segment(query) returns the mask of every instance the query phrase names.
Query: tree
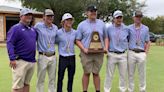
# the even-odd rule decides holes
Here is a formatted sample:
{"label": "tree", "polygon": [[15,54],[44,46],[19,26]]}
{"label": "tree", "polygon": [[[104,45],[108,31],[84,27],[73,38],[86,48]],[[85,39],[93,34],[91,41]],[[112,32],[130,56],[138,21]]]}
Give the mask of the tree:
{"label": "tree", "polygon": [[143,21],[143,24],[147,25],[149,28],[150,32],[152,32],[158,34],[164,33],[164,16],[157,16],[159,17],[155,18],[144,17],[142,21]]}
{"label": "tree", "polygon": [[64,13],[68,12],[72,14],[74,14],[72,15],[77,17],[74,19],[77,19],[81,18],[81,12],[77,12],[79,11],[83,10],[82,9],[81,5],[82,6],[80,3],[81,3],[80,1],[82,0],[43,0],[45,1],[37,0],[19,0],[21,1],[23,6],[34,9],[38,11],[39,11],[43,12],[46,8],[47,10],[48,8],[53,10],[55,15],[55,22],[58,26],[60,25],[61,17]]}
{"label": "tree", "polygon": [[155,31],[157,27],[156,28],[156,23],[154,18],[144,17],[142,20],[143,24],[144,24],[149,27],[149,31],[154,33],[154,31]]}
{"label": "tree", "polygon": [[155,20],[156,25],[155,23],[156,27],[157,25],[156,29],[156,33],[163,33],[164,35],[164,16],[158,16]]}
{"label": "tree", "polygon": [[132,12],[136,9],[140,9],[145,6],[145,3],[139,3],[135,0],[43,0],[45,1],[37,0],[19,0],[21,1],[23,6],[34,9],[38,11],[44,12],[43,11],[47,8],[48,8],[52,9],[55,13],[55,22],[57,25],[61,25],[60,24],[61,17],[64,13],[69,12],[74,16],[76,21],[75,24],[76,24],[83,20],[85,18],[81,15],[84,14],[86,7],[90,4],[95,4],[98,8],[98,17],[106,21],[108,20],[108,16],[112,16],[112,14],[114,11],[119,9],[119,10],[123,11],[125,19],[127,24],[131,22],[131,19],[128,18],[131,18]]}

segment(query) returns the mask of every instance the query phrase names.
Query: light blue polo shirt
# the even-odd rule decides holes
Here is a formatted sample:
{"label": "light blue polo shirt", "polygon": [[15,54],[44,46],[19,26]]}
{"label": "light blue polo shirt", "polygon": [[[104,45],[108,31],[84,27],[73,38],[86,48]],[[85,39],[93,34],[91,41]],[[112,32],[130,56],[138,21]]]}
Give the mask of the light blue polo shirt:
{"label": "light blue polo shirt", "polygon": [[116,51],[121,52],[125,51],[128,47],[128,29],[126,25],[122,24],[120,25],[122,26],[117,27],[113,24],[111,25],[107,28],[107,33],[109,40],[109,47],[108,51]]}
{"label": "light blue polo shirt", "polygon": [[104,40],[107,36],[106,31],[105,23],[99,19],[95,19],[97,20],[94,22],[92,22],[88,19],[87,19],[83,21],[78,25],[77,31],[76,40],[80,40],[82,43],[84,47],[85,48],[89,48],[90,43],[92,34],[93,31],[97,31],[99,33],[101,42],[102,42],[102,46],[104,47]]}
{"label": "light blue polo shirt", "polygon": [[44,22],[41,22],[37,23],[34,27],[36,28],[38,36],[37,39],[37,48],[39,52],[45,52],[43,53],[48,52],[55,52],[55,42],[57,31],[58,30],[57,26],[53,24],[52,27],[47,27]]}
{"label": "light blue polo shirt", "polygon": [[64,28],[62,28],[57,31],[56,42],[58,45],[58,47],[59,55],[66,56],[71,56],[75,55],[74,50],[75,41],[76,31],[73,29],[70,30],[72,31],[66,32]]}
{"label": "light blue polo shirt", "polygon": [[[139,49],[144,50],[145,42],[146,42],[150,41],[149,34],[149,28],[146,26],[142,24],[139,30],[136,30],[134,24],[132,24],[128,26],[129,30],[129,35],[130,33],[129,38],[129,49]],[[138,39],[141,40],[138,42],[140,42],[139,46],[136,44]]]}

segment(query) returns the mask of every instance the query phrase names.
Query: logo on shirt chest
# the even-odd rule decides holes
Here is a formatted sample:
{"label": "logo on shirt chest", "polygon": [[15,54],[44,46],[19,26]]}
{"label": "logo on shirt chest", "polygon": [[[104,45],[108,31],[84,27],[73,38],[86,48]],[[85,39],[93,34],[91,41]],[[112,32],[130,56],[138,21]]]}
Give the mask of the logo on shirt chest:
{"label": "logo on shirt chest", "polygon": [[24,27],[22,30],[23,31],[25,31]]}

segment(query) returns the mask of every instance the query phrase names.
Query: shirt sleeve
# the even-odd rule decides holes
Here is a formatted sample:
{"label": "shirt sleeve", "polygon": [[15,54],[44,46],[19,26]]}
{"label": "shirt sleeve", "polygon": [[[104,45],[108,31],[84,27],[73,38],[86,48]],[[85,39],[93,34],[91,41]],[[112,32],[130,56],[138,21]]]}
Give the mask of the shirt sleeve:
{"label": "shirt sleeve", "polygon": [[80,24],[77,28],[76,36],[76,40],[81,40],[82,38],[82,29]]}
{"label": "shirt sleeve", "polygon": [[107,34],[107,28],[104,23],[103,32],[103,37],[104,39],[108,37]]}
{"label": "shirt sleeve", "polygon": [[34,27],[37,32],[39,31],[39,25],[37,23]]}
{"label": "shirt sleeve", "polygon": [[55,32],[56,31],[55,41],[54,44],[58,44],[59,40],[58,38],[59,30],[57,26],[55,24],[55,30],[56,28]]}
{"label": "shirt sleeve", "polygon": [[10,60],[11,61],[16,60],[16,55],[14,51],[15,45],[17,41],[17,37],[19,37],[18,34],[18,29],[17,31],[15,27],[11,27],[13,28],[10,28],[9,32],[7,34],[7,47],[8,53]]}
{"label": "shirt sleeve", "polygon": [[57,30],[57,33],[55,37],[55,44],[58,44],[59,42],[59,30]]}
{"label": "shirt sleeve", "polygon": [[34,28],[36,32],[36,40],[38,40],[39,33],[38,24],[35,24]]}
{"label": "shirt sleeve", "polygon": [[127,37],[127,41],[130,42],[130,37],[131,39],[130,34],[130,30],[131,32],[130,26],[127,26],[126,28],[128,36]]}

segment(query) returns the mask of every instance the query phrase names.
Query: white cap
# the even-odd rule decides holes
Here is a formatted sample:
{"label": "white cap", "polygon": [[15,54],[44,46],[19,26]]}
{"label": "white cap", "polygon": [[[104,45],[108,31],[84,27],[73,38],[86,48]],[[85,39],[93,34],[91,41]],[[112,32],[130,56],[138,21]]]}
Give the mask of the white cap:
{"label": "white cap", "polygon": [[62,17],[62,21],[66,20],[67,19],[71,19],[69,18],[73,19],[73,16],[69,13],[65,13]]}
{"label": "white cap", "polygon": [[47,9],[44,11],[44,15],[47,15],[45,16],[50,15],[54,15],[54,13],[51,9]]}
{"label": "white cap", "polygon": [[33,11],[27,8],[23,8],[20,12],[20,16],[22,16],[28,14],[34,14],[31,12]]}
{"label": "white cap", "polygon": [[123,15],[122,11],[118,10],[116,10],[113,14],[114,19],[115,18],[119,16],[123,16]]}

